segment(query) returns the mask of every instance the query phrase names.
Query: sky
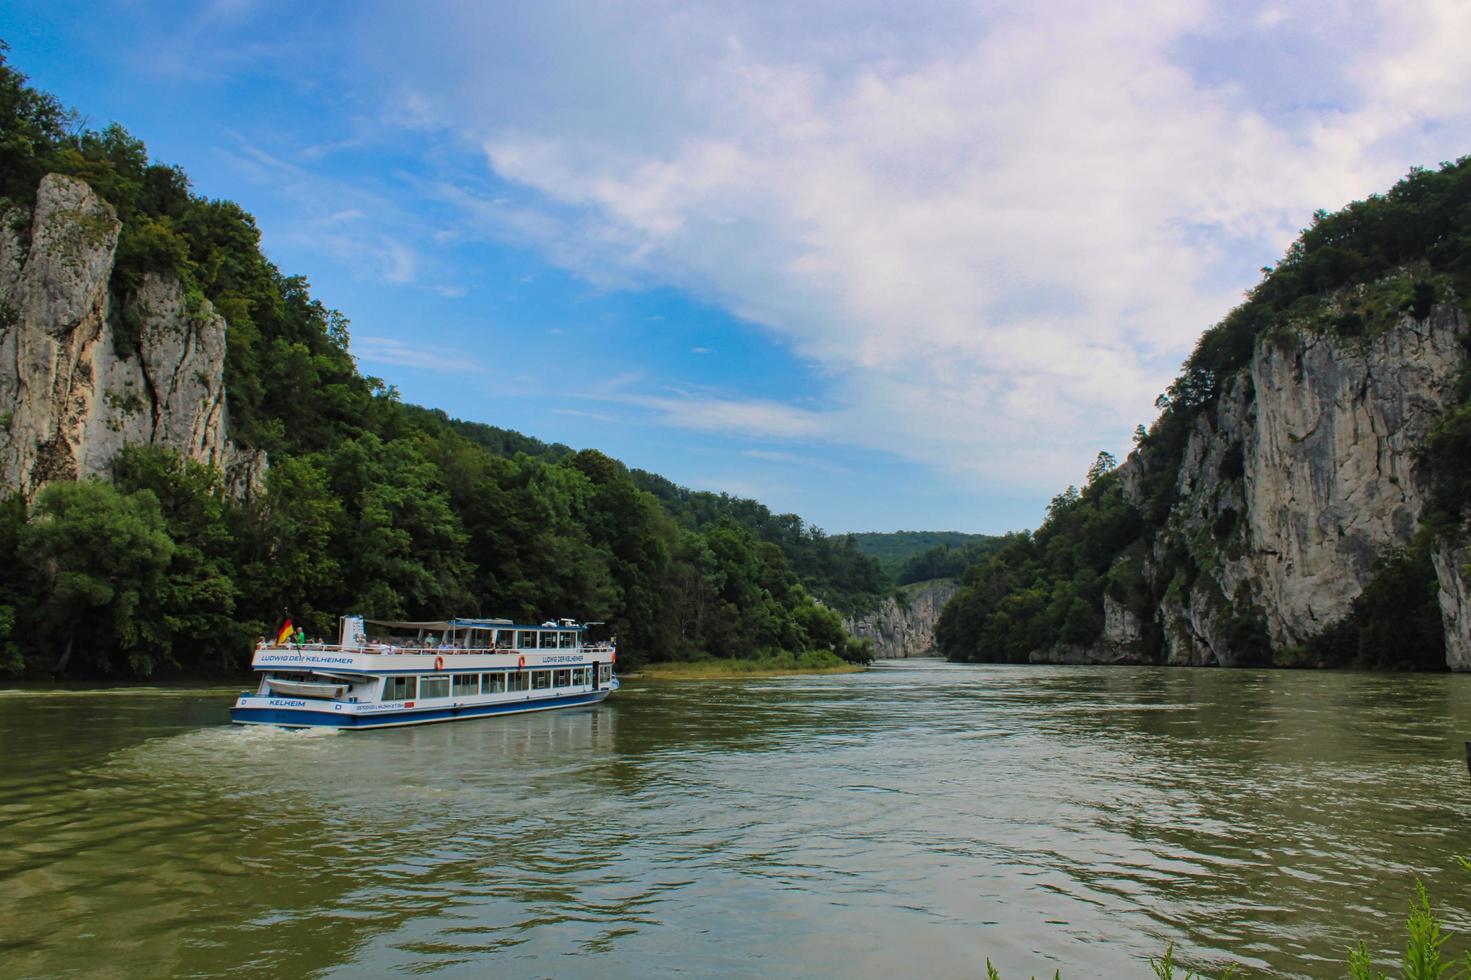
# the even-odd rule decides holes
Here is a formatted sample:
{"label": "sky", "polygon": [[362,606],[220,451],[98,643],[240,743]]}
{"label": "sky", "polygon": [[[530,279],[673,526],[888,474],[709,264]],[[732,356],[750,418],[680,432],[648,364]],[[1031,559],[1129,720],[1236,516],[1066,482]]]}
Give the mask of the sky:
{"label": "sky", "polygon": [[1238,303],[1320,207],[1332,210],[1387,188],[1408,171],[1471,153],[1471,2],[1203,2],[901,3],[855,0],[696,3],[671,0],[311,3],[0,0],[0,28],[13,65],[99,126],[120,121],[162,162],[183,166],[199,194],[236,200],[258,218],[267,255],[351,321],[351,349],[363,371],[396,386],[405,400],[579,448],[592,447],[688,486],[753,497],[831,532],[945,529],[995,533],[1037,526],[1052,495],[1084,477],[1100,449],[1122,457],[1201,332]]}

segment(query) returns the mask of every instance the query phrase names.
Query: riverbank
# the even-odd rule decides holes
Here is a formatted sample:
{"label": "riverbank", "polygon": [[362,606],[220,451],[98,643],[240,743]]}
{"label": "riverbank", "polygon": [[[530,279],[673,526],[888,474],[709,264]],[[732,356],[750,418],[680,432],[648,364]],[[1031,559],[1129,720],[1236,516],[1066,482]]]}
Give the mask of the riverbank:
{"label": "riverbank", "polygon": [[654,680],[680,680],[723,679],[810,674],[834,674],[863,672],[867,667],[843,660],[831,654],[806,653],[801,655],[783,654],[755,659],[712,658],[695,661],[653,663],[639,667],[637,677]]}

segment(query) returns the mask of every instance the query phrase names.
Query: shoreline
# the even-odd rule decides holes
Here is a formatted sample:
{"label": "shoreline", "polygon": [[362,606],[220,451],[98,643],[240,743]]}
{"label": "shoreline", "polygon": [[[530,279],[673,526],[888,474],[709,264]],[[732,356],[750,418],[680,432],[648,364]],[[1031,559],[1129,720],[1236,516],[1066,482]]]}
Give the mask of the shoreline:
{"label": "shoreline", "polygon": [[645,665],[628,674],[620,674],[620,680],[715,680],[825,674],[841,674],[865,672],[868,668],[864,665],[848,663],[823,666],[802,666],[791,664],[767,664],[760,661],[725,660],[708,660],[685,662],[668,662]]}

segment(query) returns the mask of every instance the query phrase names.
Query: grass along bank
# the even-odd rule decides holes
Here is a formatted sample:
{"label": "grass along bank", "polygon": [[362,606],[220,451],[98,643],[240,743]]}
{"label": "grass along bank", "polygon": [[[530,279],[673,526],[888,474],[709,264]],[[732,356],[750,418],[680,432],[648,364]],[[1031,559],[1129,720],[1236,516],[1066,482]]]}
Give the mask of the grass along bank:
{"label": "grass along bank", "polygon": [[712,658],[690,661],[675,661],[650,664],[639,668],[635,675],[645,679],[665,680],[719,679],[800,674],[823,674],[861,672],[866,666],[846,661],[828,651],[809,651],[798,654],[783,651],[754,658]]}

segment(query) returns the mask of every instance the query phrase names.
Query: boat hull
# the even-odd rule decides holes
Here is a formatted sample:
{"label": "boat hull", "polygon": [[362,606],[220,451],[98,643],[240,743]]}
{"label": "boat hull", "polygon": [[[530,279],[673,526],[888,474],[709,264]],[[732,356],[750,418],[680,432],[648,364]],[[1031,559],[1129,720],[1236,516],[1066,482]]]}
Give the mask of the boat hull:
{"label": "boat hull", "polygon": [[599,704],[608,697],[609,688],[548,698],[492,703],[427,706],[387,711],[360,711],[358,706],[332,702],[324,703],[322,707],[270,706],[271,698],[243,697],[231,711],[231,721],[236,724],[297,728],[332,728],[348,730],[364,730],[437,723]]}

